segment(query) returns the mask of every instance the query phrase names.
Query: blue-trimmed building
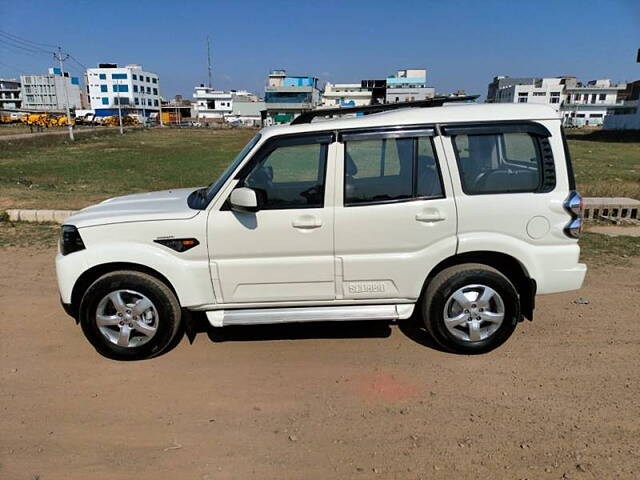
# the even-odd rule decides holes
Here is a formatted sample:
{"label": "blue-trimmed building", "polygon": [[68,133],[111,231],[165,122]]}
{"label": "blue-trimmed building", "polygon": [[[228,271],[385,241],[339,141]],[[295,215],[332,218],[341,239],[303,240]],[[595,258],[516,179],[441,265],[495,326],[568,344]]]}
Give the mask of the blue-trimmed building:
{"label": "blue-trimmed building", "polygon": [[128,113],[134,114],[146,117],[157,116],[160,110],[160,91],[159,76],[155,73],[144,71],[140,65],[133,64],[120,67],[116,64],[99,64],[97,68],[88,69],[86,75],[86,88],[90,104],[97,117],[117,114],[118,105]]}
{"label": "blue-trimmed building", "polygon": [[80,83],[78,78],[71,76],[67,73],[63,75],[59,67],[48,68],[48,74],[44,75],[21,75],[22,109],[33,111],[51,112],[62,113],[66,111],[67,100],[71,109],[81,108]]}
{"label": "blue-trimmed building", "polygon": [[386,94],[385,103],[392,103],[423,100],[435,97],[435,88],[427,85],[427,69],[406,69],[404,70],[398,70],[395,75],[387,77],[386,82]]}
{"label": "blue-trimmed building", "polygon": [[269,74],[265,91],[265,99],[266,109],[264,118],[267,124],[289,123],[303,111],[313,110],[319,105],[322,92],[319,88],[317,78],[312,76],[288,76],[285,70],[273,70]]}

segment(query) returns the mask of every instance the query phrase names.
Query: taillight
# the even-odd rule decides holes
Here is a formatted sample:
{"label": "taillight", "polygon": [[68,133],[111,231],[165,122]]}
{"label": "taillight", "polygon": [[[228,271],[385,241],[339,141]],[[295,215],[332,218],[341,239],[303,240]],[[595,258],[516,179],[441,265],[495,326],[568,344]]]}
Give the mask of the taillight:
{"label": "taillight", "polygon": [[566,235],[572,238],[579,238],[583,224],[583,215],[584,203],[583,199],[578,192],[572,190],[569,196],[565,201],[564,206],[565,210],[571,215],[571,220],[565,228],[564,231]]}

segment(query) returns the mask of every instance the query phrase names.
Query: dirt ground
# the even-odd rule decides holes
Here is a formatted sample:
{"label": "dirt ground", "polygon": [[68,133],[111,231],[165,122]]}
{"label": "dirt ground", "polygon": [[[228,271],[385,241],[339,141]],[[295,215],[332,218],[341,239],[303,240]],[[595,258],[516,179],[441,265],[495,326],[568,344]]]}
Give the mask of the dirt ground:
{"label": "dirt ground", "polygon": [[[26,479],[348,479],[393,478],[592,479],[640,477],[640,385],[638,381],[640,324],[635,300],[640,293],[640,263],[636,258],[629,265],[591,268],[583,291],[539,298],[535,321],[521,324],[508,344],[483,356],[457,356],[432,349],[421,331],[406,325],[375,323],[246,327],[225,330],[222,335],[199,334],[191,346],[185,339],[174,351],[152,361],[120,364],[98,356],[58,305],[52,250],[6,248],[0,252],[0,479]],[[573,303],[580,296],[590,303]]]}

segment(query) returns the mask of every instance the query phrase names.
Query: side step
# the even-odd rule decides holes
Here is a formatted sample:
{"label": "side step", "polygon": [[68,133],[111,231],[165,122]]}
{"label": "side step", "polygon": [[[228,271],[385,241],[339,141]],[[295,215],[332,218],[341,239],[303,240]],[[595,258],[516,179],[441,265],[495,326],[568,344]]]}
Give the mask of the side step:
{"label": "side step", "polygon": [[217,327],[236,325],[250,325],[307,322],[375,320],[396,320],[409,318],[414,311],[414,304],[396,304],[392,305],[373,305],[305,307],[271,308],[247,309],[215,310],[206,312],[207,319],[212,326]]}

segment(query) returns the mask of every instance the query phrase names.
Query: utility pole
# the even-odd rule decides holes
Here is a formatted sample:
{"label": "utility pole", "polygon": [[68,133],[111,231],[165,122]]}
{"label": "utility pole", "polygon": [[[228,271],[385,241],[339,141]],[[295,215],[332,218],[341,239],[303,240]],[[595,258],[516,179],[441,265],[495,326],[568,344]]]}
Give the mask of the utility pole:
{"label": "utility pole", "polygon": [[[65,98],[67,121],[70,141],[74,141],[74,137],[72,121],[70,112],[69,99],[68,89],[65,82],[64,61],[70,56],[67,54],[63,55],[62,52],[61,47],[58,47],[58,51],[53,53],[54,58],[59,61],[61,73],[62,81],[65,93]],[[69,77],[69,82],[71,81]]]}
{"label": "utility pole", "polygon": [[207,36],[207,46],[208,66],[208,87],[212,89],[212,75],[211,58],[210,43],[209,36]]}
{"label": "utility pole", "polygon": [[119,96],[120,90],[120,86],[119,81],[115,81],[114,84],[116,88],[118,109],[119,125],[119,130],[121,135],[124,133],[123,130],[121,107],[120,94]]}

